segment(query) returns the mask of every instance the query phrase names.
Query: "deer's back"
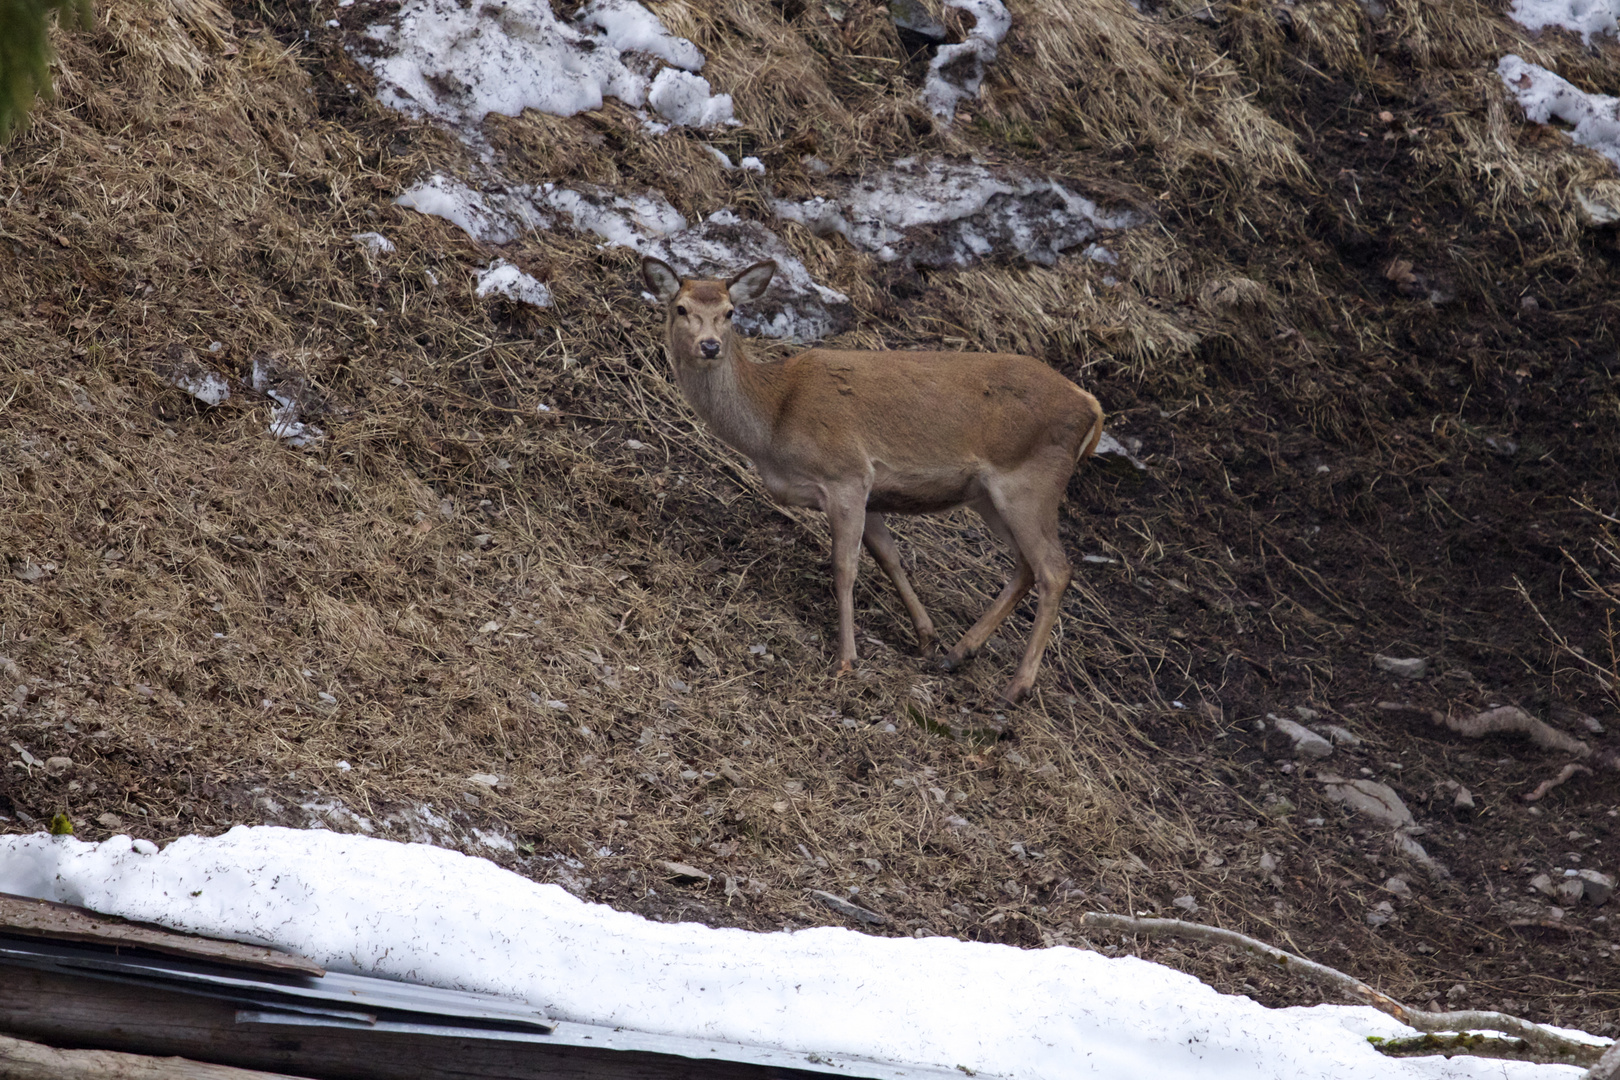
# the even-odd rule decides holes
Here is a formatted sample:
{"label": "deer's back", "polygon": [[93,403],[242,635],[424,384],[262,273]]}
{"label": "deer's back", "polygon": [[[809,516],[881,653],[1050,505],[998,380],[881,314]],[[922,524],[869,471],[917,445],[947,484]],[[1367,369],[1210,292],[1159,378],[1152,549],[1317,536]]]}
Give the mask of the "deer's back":
{"label": "deer's back", "polygon": [[780,375],[783,391],[776,429],[810,439],[823,453],[879,458],[899,469],[980,463],[1007,468],[1045,450],[1076,455],[1102,413],[1094,398],[1039,360],[1015,354],[910,351],[866,352],[812,349],[781,363]]}

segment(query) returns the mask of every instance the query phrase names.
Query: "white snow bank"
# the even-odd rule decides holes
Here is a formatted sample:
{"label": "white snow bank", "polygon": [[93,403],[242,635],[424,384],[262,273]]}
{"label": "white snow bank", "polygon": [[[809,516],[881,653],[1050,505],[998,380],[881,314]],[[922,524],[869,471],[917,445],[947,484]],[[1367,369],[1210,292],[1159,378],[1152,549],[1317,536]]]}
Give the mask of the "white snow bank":
{"label": "white snow bank", "polygon": [[[365,35],[382,50],[380,55],[356,57],[378,76],[378,98],[382,103],[413,116],[434,118],[475,139],[479,123],[491,112],[515,117],[528,107],[563,117],[600,108],[609,95],[637,107],[648,100],[649,78],[626,64],[624,53],[638,51],[693,72],[703,66],[704,57],[692,43],[669,33],[654,14],[631,0],[596,0],[579,12],[585,31],[557,20],[547,0],[503,0],[465,5],[456,0],[406,0],[392,21],[371,25]],[[730,96],[710,97],[706,80],[670,68],[666,73],[697,80],[678,96],[679,116],[668,117],[678,123],[717,123],[731,118]]]}
{"label": "white snow bank", "polygon": [[979,164],[907,158],[898,160],[883,172],[850,184],[840,195],[797,203],[777,201],[774,208],[778,216],[803,223],[820,234],[839,233],[886,262],[902,259],[926,267],[963,266],[990,255],[1016,255],[1041,264],[1054,264],[1062,252],[1093,240],[1101,229],[1120,229],[1140,223],[1135,213],[1108,214],[1053,179],[1005,168],[993,169]]}
{"label": "white snow bank", "polygon": [[923,100],[935,117],[948,122],[955,114],[957,104],[962,98],[976,96],[982,84],[987,65],[995,60],[999,44],[1011,27],[1011,16],[1000,0],[946,0],[945,7],[962,10],[973,17],[974,24],[961,43],[940,46],[930,64],[923,92]]}
{"label": "white snow bank", "polygon": [[1221,995],[1191,977],[1135,958],[1112,959],[1069,947],[1029,950],[943,938],[880,938],[833,928],[768,934],[656,922],[578,900],[557,886],[537,884],[483,860],[434,847],[317,831],[238,827],[220,838],[184,837],[163,849],[121,836],[96,844],[42,834],[0,837],[0,889],[199,933],[291,949],[333,969],[524,998],[556,1019],[776,1047],[804,1053],[844,1053],[1030,1080],[1089,1076],[1165,1080],[1485,1080],[1575,1080],[1581,1069],[1466,1058],[1387,1059],[1364,1038],[1407,1030],[1372,1009],[1328,1006],[1269,1011],[1247,998]]}
{"label": "white snow bank", "polygon": [[1582,91],[1552,72],[1510,54],[1499,61],[1498,72],[1504,83],[1515,96],[1531,120],[1545,125],[1555,118],[1571,125],[1570,136],[1578,144],[1592,148],[1620,168],[1620,98]]}
{"label": "white snow bank", "polygon": [[766,299],[738,317],[744,331],[801,342],[820,340],[848,326],[850,313],[847,296],[814,283],[808,270],[781,239],[760,223],[746,221],[723,209],[695,228],[655,190],[625,195],[590,186],[576,190],[550,185],[514,185],[497,192],[480,192],[456,180],[438,174],[404,192],[395,203],[446,218],[478,241],[506,244],[530,228],[548,227],[564,219],[576,229],[599,236],[606,246],[621,246],[663,258],[684,275],[726,277],[757,261],[775,259],[779,272]]}
{"label": "white snow bank", "polygon": [[663,68],[654,80],[648,93],[647,101],[658,113],[673,123],[694,127],[706,127],[722,124],[735,123],[731,95],[712,95],[710,83],[702,76],[671,68]]}
{"label": "white snow bank", "polygon": [[1510,10],[1511,17],[1526,28],[1538,32],[1549,26],[1559,26],[1580,34],[1585,44],[1590,45],[1592,36],[1603,34],[1620,34],[1620,0],[1514,0]]}
{"label": "white snow bank", "polygon": [[481,298],[491,295],[498,295],[513,301],[540,307],[551,306],[552,296],[547,286],[514,265],[503,260],[497,260],[478,274],[476,295]]}
{"label": "white snow bank", "polygon": [[777,262],[777,272],[764,299],[738,312],[735,322],[744,332],[803,343],[820,340],[847,328],[852,318],[848,296],[816,283],[805,266],[776,234],[756,222],[744,220],[727,209],[712,214],[704,223],[647,245],[644,252],[662,258],[685,277],[728,278],[751,264],[769,259]]}
{"label": "white snow bank", "polygon": [[577,13],[576,20],[583,24],[598,27],[609,44],[621,53],[634,51],[648,54],[675,66],[693,72],[701,71],[706,59],[693,43],[670,33],[657,16],[634,0],[593,0]]}

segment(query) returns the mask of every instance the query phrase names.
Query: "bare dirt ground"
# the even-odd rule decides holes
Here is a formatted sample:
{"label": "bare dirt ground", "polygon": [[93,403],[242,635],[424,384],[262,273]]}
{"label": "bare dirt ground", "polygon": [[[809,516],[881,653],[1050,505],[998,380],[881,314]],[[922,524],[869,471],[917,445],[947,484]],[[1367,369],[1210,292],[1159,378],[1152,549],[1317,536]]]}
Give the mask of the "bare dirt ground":
{"label": "bare dirt ground", "polygon": [[[1398,0],[1376,21],[1357,3],[1170,5],[1143,18],[1121,3],[1021,4],[983,97],[943,130],[915,102],[923,62],[877,7],[726,2],[654,5],[711,57],[707,77],[735,94],[742,126],[711,136],[728,154],[761,156],[768,176],[720,172],[695,133],[652,139],[629,109],[491,120],[497,153],[529,179],[658,187],[688,216],[817,192],[811,152],[845,176],[904,153],[968,154],[1041,167],[1105,202],[1150,210],[1154,224],[1113,237],[1117,269],[1072,255],[1051,268],[993,260],[965,269],[908,269],[792,226],[782,233],[814,273],[856,303],[845,346],[1014,348],[1043,358],[1093,391],[1147,468],[1098,461],[1075,475],[1063,528],[1078,576],[1033,701],[1011,709],[996,700],[1029,626],[1026,606],[965,673],[942,676],[914,650],[899,601],[867,561],[857,595],[865,654],[858,678],[830,677],[833,613],[822,522],[773,508],[743,462],[701,430],[672,386],[630,252],[561,230],[528,234],[498,252],[391,200],[431,168],[469,153],[450,136],[382,110],[345,44],[382,8],[109,1],[92,35],[62,34],[58,96],[0,156],[0,612],[1,826],[28,831],[65,812],[81,838],[174,836],[257,823],[316,825],[453,844],[627,911],[767,930],[844,921],[807,894],[832,891],[888,917],[873,933],[942,934],[1028,946],[1086,942],[1077,921],[1089,909],[1178,914],[1243,931],[1339,967],[1408,1002],[1500,1009],[1601,1033],[1620,1034],[1620,932],[1614,909],[1536,892],[1536,876],[1617,867],[1617,654],[1620,383],[1620,245],[1580,216],[1574,192],[1614,184],[1612,165],[1521,116],[1494,71],[1512,50],[1600,92],[1620,88],[1620,45],[1553,33],[1534,41],[1497,12],[1455,0]],[[895,523],[921,595],[947,636],[969,624],[1000,586],[1006,563],[974,519],[961,516]],[[1472,740],[1384,701],[1462,717],[1511,703],[1588,744],[1591,768],[1532,803],[1524,797],[1573,758],[1506,736]],[[1316,1001],[1316,992],[1221,950],[1093,937],[1094,948],[1147,955],[1273,1005]],[[1386,783],[1412,811],[1427,867],[1381,825],[1328,800],[1321,774]],[[276,365],[327,438],[299,451],[270,436],[268,399],[242,386],[255,360]],[[556,304],[537,311],[474,297],[469,275],[499,253],[548,283]],[[1299,759],[1272,719],[1305,709],[1359,737],[1324,760]],[[184,362],[230,378],[231,399],[210,408],[164,380]],[[1422,679],[1383,674],[1373,655],[1428,658]],[[381,229],[398,251],[372,255],[349,237]]]}

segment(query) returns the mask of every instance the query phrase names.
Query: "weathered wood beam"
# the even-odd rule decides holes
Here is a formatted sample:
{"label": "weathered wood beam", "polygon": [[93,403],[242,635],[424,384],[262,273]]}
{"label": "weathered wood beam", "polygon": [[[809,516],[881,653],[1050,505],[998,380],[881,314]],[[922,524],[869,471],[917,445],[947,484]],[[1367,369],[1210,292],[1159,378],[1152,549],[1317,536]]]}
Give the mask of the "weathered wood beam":
{"label": "weathered wood beam", "polygon": [[272,1073],[193,1061],[179,1057],[157,1057],[101,1050],[66,1050],[0,1035],[0,1080],[301,1080],[283,1073]]}

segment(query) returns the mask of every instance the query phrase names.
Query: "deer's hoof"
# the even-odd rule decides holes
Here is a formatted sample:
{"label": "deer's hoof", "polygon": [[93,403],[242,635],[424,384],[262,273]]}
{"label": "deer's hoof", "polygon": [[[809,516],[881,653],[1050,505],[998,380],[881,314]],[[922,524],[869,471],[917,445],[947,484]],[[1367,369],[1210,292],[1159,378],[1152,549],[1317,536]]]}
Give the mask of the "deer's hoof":
{"label": "deer's hoof", "polygon": [[1032,691],[1032,686],[1015,678],[1003,691],[1001,696],[1008,705],[1015,705],[1027,698]]}
{"label": "deer's hoof", "polygon": [[849,660],[842,660],[836,666],[833,673],[834,677],[840,677],[853,674],[855,670],[854,663]]}
{"label": "deer's hoof", "polygon": [[954,649],[947,652],[938,660],[936,665],[939,670],[946,672],[954,672],[963,666],[971,658],[971,654],[959,653]]}

